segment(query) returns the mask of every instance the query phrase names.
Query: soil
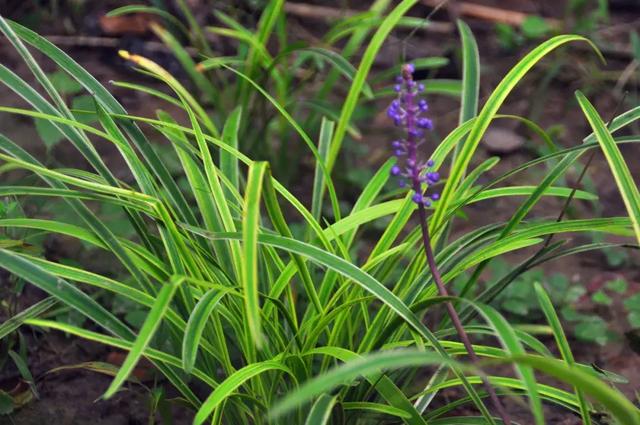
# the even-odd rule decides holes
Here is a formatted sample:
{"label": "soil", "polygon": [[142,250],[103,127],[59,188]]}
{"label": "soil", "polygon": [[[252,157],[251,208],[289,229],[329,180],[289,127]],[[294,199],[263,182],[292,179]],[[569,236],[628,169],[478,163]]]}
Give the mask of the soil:
{"label": "soil", "polygon": [[[174,395],[171,388],[155,377],[151,368],[140,369],[142,384],[131,384],[121,393],[107,401],[99,399],[111,380],[108,375],[83,369],[71,369],[50,373],[52,369],[89,362],[118,362],[119,354],[101,345],[66,337],[59,333],[42,333],[24,329],[30,369],[35,377],[39,398],[30,399],[12,414],[0,417],[0,424],[129,425],[150,423],[151,388],[162,388],[170,399]],[[544,129],[562,122],[558,141],[564,147],[573,146],[589,133],[588,125],[574,99],[574,90],[589,88],[588,95],[603,116],[609,117],[629,108],[631,99],[637,99],[637,86],[629,85],[630,95],[626,98],[613,88],[617,81],[603,78],[593,70],[598,67],[619,76],[631,59],[618,55],[609,58],[606,66],[599,65],[594,55],[585,48],[563,49],[551,57],[565,64],[546,88],[543,81],[552,61],[546,60],[520,84],[501,110],[527,117],[533,115]],[[633,251],[624,266],[613,269],[601,253],[591,252],[580,256],[567,257],[543,265],[546,273],[560,272],[568,276],[573,284],[582,285],[594,293],[605,281],[622,276],[629,284],[628,292],[614,297],[612,306],[604,310],[585,297],[580,307],[581,311],[600,314],[622,338],[603,346],[571,339],[577,360],[612,371],[627,378],[629,383],[617,387],[632,399],[640,386],[640,337],[632,333],[622,312],[621,303],[627,297],[640,291],[639,255]],[[526,43],[512,51],[505,51],[497,42],[492,23],[466,18],[479,42],[482,65],[481,104],[504,75],[535,43]],[[574,201],[574,215],[581,217],[602,214],[606,216],[625,215],[625,210],[603,156],[597,152],[589,169],[589,176],[600,198],[597,208],[586,202]],[[502,160],[486,177],[495,177],[538,155],[541,143],[523,127],[506,121],[496,121],[504,138],[511,134],[525,142],[505,150],[480,148],[474,165],[498,153]],[[102,83],[115,80],[151,82],[129,71],[116,57],[114,48],[81,47],[70,45],[63,48]],[[381,111],[369,125],[362,125],[363,139],[354,143],[366,148],[367,155],[355,155],[356,149],[347,147],[343,160],[362,169],[374,170],[387,158],[388,142],[394,135]],[[409,56],[448,56],[453,62],[433,76],[437,78],[461,78],[457,61],[458,36],[418,32],[411,39],[407,49]],[[628,28],[640,28],[640,7],[633,2],[611,1],[611,20],[595,34],[604,45],[628,44]],[[467,210],[470,220],[458,220],[453,237],[476,227],[510,217],[517,206],[517,199],[503,198],[496,202],[475,204]],[[96,35],[96,28],[104,11],[131,1],[103,1],[89,7],[85,19],[69,27],[68,22],[42,22],[34,29],[45,34]],[[68,239],[55,238],[45,241],[45,255],[56,259],[74,258],[98,273],[113,274],[108,262],[84,253],[78,244]],[[0,131],[41,158],[47,155],[30,120],[0,113]],[[565,2],[520,0],[505,2],[494,0],[473,0],[479,3],[562,19]],[[437,138],[445,135],[457,124],[458,102],[450,98],[434,95],[430,102],[432,116],[437,118]],[[9,276],[0,273],[0,300],[16,304],[14,311],[20,311],[45,296],[28,285],[17,300],[10,292]],[[113,92],[131,113],[151,117],[157,105],[146,96],[113,87]],[[406,33],[398,32],[385,45],[373,69],[381,70],[396,62]],[[8,361],[0,371],[0,390],[28,393],[13,364]],[[51,162],[59,166],[83,167],[71,145],[59,144],[48,154]],[[320,22],[291,18],[291,33],[301,38],[318,36],[326,29]],[[24,19],[32,12],[31,2],[9,0],[0,7],[0,13],[9,18]],[[27,69],[3,38],[0,42],[0,53],[4,65],[26,76]],[[113,146],[98,146],[101,155],[118,178],[129,179]],[[578,424],[579,418],[549,406],[547,414],[549,424]],[[556,216],[562,208],[562,201],[544,199],[531,216]],[[172,402],[174,425],[191,423],[192,413]],[[534,184],[542,177],[543,169],[518,175],[511,183]],[[6,87],[0,86],[0,97],[4,106],[25,106]],[[531,419],[516,402],[508,408],[522,424],[530,423]],[[627,159],[640,158],[640,145],[623,145],[623,153]],[[321,3],[363,9],[366,1],[327,1]],[[150,35],[112,35],[130,46]],[[640,161],[628,160],[635,181],[640,181]],[[450,13],[442,10],[433,18],[442,21],[450,20]],[[515,263],[525,258],[526,251],[507,257]],[[206,1],[192,1],[203,10],[197,16],[205,16]],[[580,170],[570,173],[568,184],[575,184]],[[420,5],[413,13],[422,17],[429,9]],[[308,178],[302,178],[297,191],[304,192]],[[458,394],[444,391],[443,400]],[[46,72],[54,68],[44,60]],[[254,15],[247,13],[246,20],[256,19]],[[177,111],[162,105],[176,116]]]}

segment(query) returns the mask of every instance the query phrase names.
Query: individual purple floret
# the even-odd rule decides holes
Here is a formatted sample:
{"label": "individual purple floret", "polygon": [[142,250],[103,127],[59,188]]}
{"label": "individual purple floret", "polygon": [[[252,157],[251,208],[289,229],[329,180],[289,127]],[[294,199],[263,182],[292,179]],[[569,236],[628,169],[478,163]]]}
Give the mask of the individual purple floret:
{"label": "individual purple floret", "polygon": [[397,98],[393,100],[387,110],[387,114],[396,126],[402,127],[405,132],[405,138],[391,142],[394,154],[398,158],[399,164],[392,167],[391,174],[400,178],[399,182],[400,187],[404,187],[409,183],[414,193],[412,200],[416,203],[429,207],[432,202],[440,198],[436,192],[428,196],[426,194],[428,188],[438,182],[440,177],[438,172],[434,171],[435,162],[431,159],[422,163],[418,158],[417,148],[422,144],[426,130],[433,130],[433,121],[421,115],[428,111],[428,105],[425,99],[419,99],[418,94],[424,90],[424,85],[413,80],[414,64],[404,64],[401,70],[401,75],[396,77],[394,89],[398,94]]}

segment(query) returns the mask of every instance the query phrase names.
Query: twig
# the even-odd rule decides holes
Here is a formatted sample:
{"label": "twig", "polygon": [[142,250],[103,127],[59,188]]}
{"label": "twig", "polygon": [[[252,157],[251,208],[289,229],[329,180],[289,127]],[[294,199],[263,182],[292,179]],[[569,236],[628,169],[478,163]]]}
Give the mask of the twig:
{"label": "twig", "polygon": [[[121,47],[121,38],[115,37],[78,36],[49,35],[44,37],[54,44],[59,46],[82,47],[102,48],[109,49],[115,49]],[[163,43],[155,41],[143,41],[142,44],[146,51],[163,51],[168,52],[169,50]],[[190,55],[195,57],[198,53],[196,49],[189,47],[184,47]]]}
{"label": "twig", "polygon": [[[511,10],[488,6],[467,2],[451,2],[450,7],[454,9],[456,14],[462,16],[466,16],[483,20],[507,24],[515,26],[519,26],[532,15],[525,13]],[[561,27],[561,21],[547,17],[545,20],[551,27]],[[437,7],[441,2],[441,0],[422,0],[422,3],[431,7]]]}
{"label": "twig", "polygon": [[[351,17],[366,12],[361,10],[342,8],[336,8],[325,6],[321,6],[304,3],[295,3],[285,2],[284,9],[286,13],[303,18],[320,21],[333,21],[339,19]],[[427,25],[416,27],[421,31],[435,33],[442,33],[447,34],[452,32],[454,28],[452,24],[445,22],[431,22]]]}

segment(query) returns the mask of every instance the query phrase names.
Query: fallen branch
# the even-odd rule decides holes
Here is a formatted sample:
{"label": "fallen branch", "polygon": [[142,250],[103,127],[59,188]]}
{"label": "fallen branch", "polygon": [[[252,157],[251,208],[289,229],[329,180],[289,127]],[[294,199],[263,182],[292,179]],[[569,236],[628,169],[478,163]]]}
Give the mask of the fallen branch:
{"label": "fallen branch", "polygon": [[[284,6],[285,12],[291,15],[312,20],[327,22],[350,17],[358,14],[365,13],[365,11],[345,8],[336,8],[325,6],[320,6],[304,3],[294,3],[286,2]],[[447,22],[442,22],[426,21],[424,25],[417,28],[421,31],[436,33],[450,33],[454,30],[454,26]]]}
{"label": "fallen branch", "polygon": [[[528,18],[533,15],[525,13],[511,10],[488,6],[467,2],[458,2],[453,0],[448,3],[448,7],[450,7],[457,16],[465,16],[493,22],[498,23],[502,23],[515,26],[520,26]],[[422,4],[432,7],[438,7],[442,2],[442,0],[422,0]],[[549,26],[556,28],[561,26],[561,21],[550,18],[544,18]]]}

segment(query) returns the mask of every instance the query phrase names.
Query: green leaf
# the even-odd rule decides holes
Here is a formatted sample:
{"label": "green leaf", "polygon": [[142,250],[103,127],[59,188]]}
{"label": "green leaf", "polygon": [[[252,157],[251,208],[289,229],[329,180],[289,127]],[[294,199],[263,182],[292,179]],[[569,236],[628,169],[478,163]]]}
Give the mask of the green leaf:
{"label": "green leaf", "polygon": [[636,310],[637,311],[632,311],[628,313],[627,318],[628,321],[631,327],[636,329],[640,327],[640,311]]}
{"label": "green leaf", "polygon": [[607,306],[611,305],[613,301],[604,291],[600,290],[597,290],[591,297],[592,301],[598,304],[608,305]]}
{"label": "green leaf", "polygon": [[634,182],[628,167],[620,151],[603,120],[589,101],[582,93],[577,91],[576,96],[581,107],[594,132],[596,138],[604,153],[626,207],[634,228],[637,240],[640,244],[640,194],[638,188]]}
{"label": "green leaf", "polygon": [[640,311],[640,293],[637,293],[627,298],[623,301],[623,303],[625,307],[628,311]]}
{"label": "green leaf", "polygon": [[574,327],[574,332],[576,337],[584,341],[595,342],[601,345],[605,345],[609,341],[608,334],[609,336],[607,323],[601,318],[597,316],[588,316]]}
{"label": "green leaf", "polygon": [[69,76],[66,72],[61,71],[57,71],[49,75],[49,79],[54,88],[61,93],[65,95],[74,95],[82,91],[83,87],[74,79]]}
{"label": "green leaf", "polygon": [[632,31],[630,35],[630,39],[632,50],[633,55],[636,61],[640,61],[640,36],[637,31]]}
{"label": "green leaf", "polygon": [[0,415],[7,415],[11,414],[14,410],[14,406],[13,399],[9,394],[2,390],[0,390]]}
{"label": "green leaf", "polygon": [[186,373],[190,373],[194,368],[202,334],[209,319],[214,309],[222,298],[226,295],[226,292],[212,289],[205,293],[197,304],[189,317],[184,333],[182,349],[182,357],[183,367]]}
{"label": "green leaf", "polygon": [[39,395],[35,385],[35,381],[31,372],[28,366],[26,359],[16,352],[12,350],[9,350],[8,353],[18,370],[24,382],[28,384],[35,397],[39,399]]}
{"label": "green leaf", "polygon": [[[242,111],[241,107],[237,107],[231,112],[226,121],[223,130],[222,141],[232,148],[238,150],[238,134],[242,117]],[[239,174],[238,161],[237,157],[225,150],[221,150],[220,155],[220,167],[222,174],[228,178],[236,190],[239,190]]]}
{"label": "green leaf", "polygon": [[258,264],[258,237],[259,231],[261,195],[264,178],[268,166],[267,162],[254,162],[250,167],[244,201],[243,216],[243,250],[242,273],[245,304],[245,312],[251,337],[259,348],[263,342],[259,299]]}
{"label": "green leaf", "polygon": [[322,394],[314,403],[306,418],[305,425],[324,425],[328,423],[331,417],[332,408],[335,406],[337,395],[331,396],[327,394]]}
{"label": "green leaf", "polygon": [[326,164],[326,159],[330,144],[335,124],[335,123],[323,117],[321,123],[318,145],[319,158],[315,159],[324,163],[316,165],[314,176],[312,196],[312,206],[311,211],[314,218],[319,221],[322,210],[322,203],[325,187],[325,181],[322,171]]}
{"label": "green leaf", "polygon": [[5,320],[0,326],[0,341],[6,336],[17,329],[27,320],[38,317],[56,305],[57,301],[53,296],[40,301],[26,309]]}
{"label": "green leaf", "polygon": [[156,300],[138,334],[128,354],[115,377],[102,397],[107,400],[116,393],[132,372],[152,339],[162,320],[181,281],[174,278],[171,282],[164,284],[156,296]]}
{"label": "green leaf", "polygon": [[501,303],[501,307],[509,312],[522,316],[526,316],[529,311],[529,304],[525,301],[518,299],[512,298],[508,299]]}
{"label": "green leaf", "polygon": [[88,95],[74,97],[72,103],[72,107],[74,115],[77,121],[85,124],[89,124],[93,122],[97,121],[96,112],[95,102],[93,97]]}
{"label": "green leaf", "polygon": [[235,393],[236,389],[250,379],[257,375],[274,370],[280,370],[294,377],[291,371],[279,361],[275,360],[270,360],[262,362],[250,364],[235,372],[226,379],[212,392],[199,409],[193,421],[193,425],[202,425],[216,408],[228,397]]}
{"label": "green leaf", "polygon": [[[475,117],[477,114],[479,99],[480,71],[480,61],[477,43],[469,26],[459,19],[457,24],[461,39],[462,45],[463,67],[462,87],[461,106],[459,120],[460,125]],[[456,153],[458,146],[460,145],[456,145]]]}
{"label": "green leaf", "polygon": [[[566,335],[549,296],[540,283],[536,282],[534,286],[538,300],[547,320],[553,331],[553,334],[561,355],[565,362],[570,366],[575,364],[574,358],[568,341]],[[591,425],[591,418],[589,410],[589,405],[580,389],[576,387],[576,393],[579,403],[582,420],[584,425]]]}
{"label": "green leaf", "polygon": [[43,119],[34,119],[35,127],[38,134],[47,148],[47,149],[51,149],[64,139],[64,135],[50,122]]}
{"label": "green leaf", "polygon": [[524,19],[521,25],[521,29],[525,37],[532,39],[537,39],[541,38],[545,36],[549,33],[551,29],[549,25],[545,19],[539,16],[534,15],[530,15]]}
{"label": "green leaf", "polygon": [[369,402],[343,402],[342,406],[344,410],[361,410],[395,416],[402,418],[407,418],[411,416],[401,409],[390,406],[384,404]]}

